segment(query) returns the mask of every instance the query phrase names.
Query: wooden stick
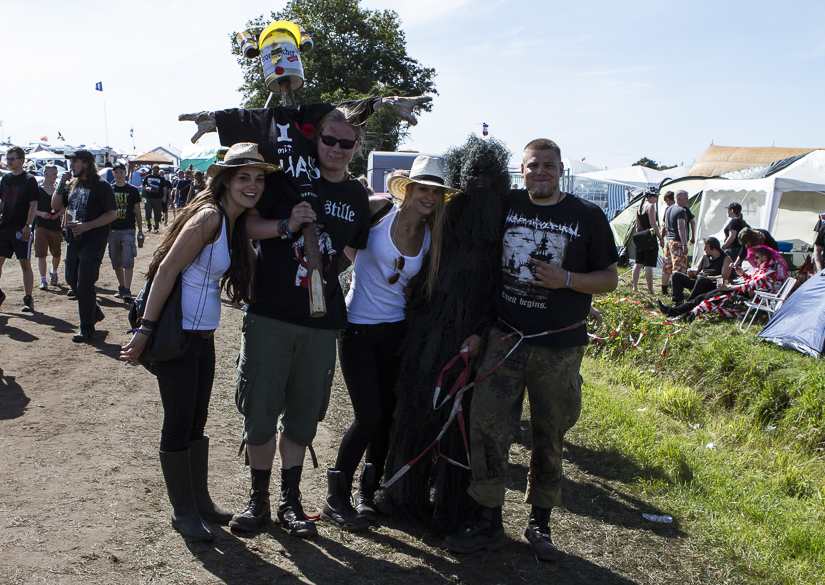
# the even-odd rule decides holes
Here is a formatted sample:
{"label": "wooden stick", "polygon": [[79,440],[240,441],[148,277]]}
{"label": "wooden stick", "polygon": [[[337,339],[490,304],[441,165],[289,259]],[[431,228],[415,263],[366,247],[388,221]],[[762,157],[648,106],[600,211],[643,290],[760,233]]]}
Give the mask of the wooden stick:
{"label": "wooden stick", "polygon": [[[310,315],[317,318],[327,314],[324,294],[321,257],[316,223],[309,223],[303,225],[304,247],[304,252],[306,260],[307,278],[309,295]],[[279,84],[281,100],[284,105],[295,106],[295,100],[290,79],[281,79]]]}

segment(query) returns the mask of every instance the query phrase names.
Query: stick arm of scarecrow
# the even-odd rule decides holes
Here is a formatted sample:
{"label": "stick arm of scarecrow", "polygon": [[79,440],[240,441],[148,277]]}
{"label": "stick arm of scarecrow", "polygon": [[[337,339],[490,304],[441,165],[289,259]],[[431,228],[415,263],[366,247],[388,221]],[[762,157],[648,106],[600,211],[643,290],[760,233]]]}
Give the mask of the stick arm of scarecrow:
{"label": "stick arm of scarecrow", "polygon": [[[415,108],[432,101],[432,96],[413,96],[409,97],[397,96],[391,96],[380,98],[373,98],[372,110],[388,109],[394,112],[411,125],[417,125],[417,120],[414,113]],[[197,126],[197,131],[190,140],[195,144],[203,135],[217,130],[215,112],[203,111],[195,113],[182,114],[178,117],[178,121],[194,121]]]}

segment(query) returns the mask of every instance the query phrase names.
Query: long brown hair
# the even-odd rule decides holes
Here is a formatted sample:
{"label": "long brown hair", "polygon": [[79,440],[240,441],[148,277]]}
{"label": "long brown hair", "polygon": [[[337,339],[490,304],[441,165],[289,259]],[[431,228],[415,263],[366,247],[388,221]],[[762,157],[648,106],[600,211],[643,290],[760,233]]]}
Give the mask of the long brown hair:
{"label": "long brown hair", "polygon": [[[443,189],[441,195],[438,199],[438,203],[433,213],[424,218],[425,225],[429,227],[431,239],[429,252],[430,260],[425,289],[428,299],[430,298],[436,284],[442,248],[443,236],[443,228],[445,217],[445,198]],[[412,200],[411,191],[416,183],[412,182],[407,184],[406,189],[406,195],[399,208],[403,209],[410,205]]]}
{"label": "long brown hair", "polygon": [[[203,209],[216,209],[220,216],[220,221],[206,242],[213,243],[217,240],[224,223],[225,215],[220,199],[227,191],[226,183],[230,181],[237,171],[245,167],[238,167],[221,170],[210,182],[209,186],[179,211],[155,252],[146,275],[147,279],[154,277],[161,263],[166,257],[187,222]],[[251,288],[252,268],[249,255],[245,225],[248,210],[244,210],[236,219],[232,233],[230,267],[221,280],[221,288],[225,290],[230,301],[235,304],[251,303]]]}

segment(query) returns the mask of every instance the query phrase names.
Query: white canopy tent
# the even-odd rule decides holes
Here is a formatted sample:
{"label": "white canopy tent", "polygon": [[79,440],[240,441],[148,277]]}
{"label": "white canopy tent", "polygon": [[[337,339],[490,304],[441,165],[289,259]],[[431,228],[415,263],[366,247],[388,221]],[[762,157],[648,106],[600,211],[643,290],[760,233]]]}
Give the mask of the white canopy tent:
{"label": "white canopy tent", "polygon": [[576,174],[572,175],[569,187],[570,191],[580,197],[594,202],[603,208],[608,218],[611,219],[624,208],[630,198],[627,193],[641,192],[646,189],[658,187],[659,183],[669,177],[665,173],[646,167],[636,166]]}

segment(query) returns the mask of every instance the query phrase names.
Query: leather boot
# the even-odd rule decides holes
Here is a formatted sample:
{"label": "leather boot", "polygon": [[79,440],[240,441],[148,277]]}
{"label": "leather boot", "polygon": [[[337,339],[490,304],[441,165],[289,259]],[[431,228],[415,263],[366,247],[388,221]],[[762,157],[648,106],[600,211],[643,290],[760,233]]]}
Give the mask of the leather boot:
{"label": "leather boot", "polygon": [[269,489],[271,474],[271,470],[257,470],[250,467],[251,483],[250,498],[244,510],[233,516],[229,524],[230,529],[242,531],[253,531],[269,522],[271,518],[270,498]]}
{"label": "leather boot", "polygon": [[498,550],[504,546],[504,533],[502,521],[502,507],[493,508],[481,507],[474,523],[462,531],[447,536],[442,543],[442,547],[454,552],[463,553],[470,553],[481,549]]}
{"label": "leather boot", "polygon": [[328,493],[321,515],[346,531],[354,532],[366,529],[369,525],[369,521],[355,510],[351,503],[351,485],[347,482],[344,472],[331,469],[327,469]]}
{"label": "leather boot", "polygon": [[360,483],[356,499],[356,512],[367,519],[371,524],[376,522],[377,517],[375,505],[375,494],[379,486],[376,477],[376,469],[374,465],[370,463],[365,463],[363,467],[360,479]]}
{"label": "leather boot", "polygon": [[190,464],[190,455],[189,450],[175,452],[158,452],[170,502],[173,508],[171,516],[172,526],[184,536],[196,540],[207,541],[215,539],[215,535],[198,513],[193,497]]}
{"label": "leather boot", "polygon": [[233,516],[232,512],[219,506],[213,502],[208,491],[208,459],[209,437],[205,436],[201,439],[189,442],[190,464],[192,479],[192,489],[197,509],[202,518],[223,525],[227,525]]}
{"label": "leather boot", "polygon": [[281,525],[289,529],[291,535],[304,538],[317,536],[318,532],[314,521],[309,519],[304,512],[301,504],[300,479],[302,471],[302,466],[297,466],[281,471],[281,498],[277,512],[277,517]]}
{"label": "leather boot", "polygon": [[549,523],[551,509],[544,509],[533,506],[527,525],[521,538],[522,541],[530,545],[532,551],[538,560],[553,561],[558,560],[562,555],[553,542],[550,534]]}

